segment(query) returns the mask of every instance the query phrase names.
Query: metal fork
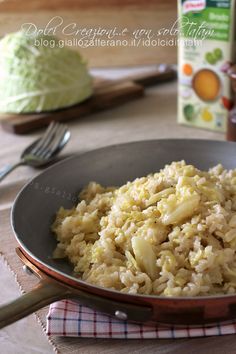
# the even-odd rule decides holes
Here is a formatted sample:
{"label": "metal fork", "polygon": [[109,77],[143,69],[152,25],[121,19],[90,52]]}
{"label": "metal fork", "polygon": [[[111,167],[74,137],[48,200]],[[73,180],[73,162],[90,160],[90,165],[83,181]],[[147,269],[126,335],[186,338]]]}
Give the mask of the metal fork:
{"label": "metal fork", "polygon": [[69,140],[71,135],[66,125],[58,123],[52,122],[48,127],[43,136],[35,141],[22,152],[20,159],[20,161],[10,166],[5,167],[0,173],[0,182],[5,177],[12,171],[19,166],[26,165],[38,168],[47,164],[52,161],[55,156],[62,150]]}

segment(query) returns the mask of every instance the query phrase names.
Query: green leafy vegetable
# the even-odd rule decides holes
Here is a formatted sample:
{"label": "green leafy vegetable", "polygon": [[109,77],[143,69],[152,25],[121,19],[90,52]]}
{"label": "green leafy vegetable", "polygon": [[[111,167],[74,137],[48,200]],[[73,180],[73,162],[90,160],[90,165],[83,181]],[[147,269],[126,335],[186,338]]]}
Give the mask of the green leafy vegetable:
{"label": "green leafy vegetable", "polygon": [[219,48],[215,48],[217,49],[214,49],[213,53],[214,55],[217,60],[221,60],[223,57],[223,53],[221,49]]}
{"label": "green leafy vegetable", "polygon": [[195,115],[195,111],[193,105],[189,104],[187,105],[185,105],[183,109],[185,118],[186,118],[186,120],[190,121],[194,119]]}
{"label": "green leafy vegetable", "polygon": [[70,106],[81,102],[88,98],[92,93],[92,80],[88,72],[86,65],[78,51],[64,47],[60,48],[59,41],[56,37],[43,35],[33,36],[29,36],[22,32],[17,32],[5,36],[0,42],[0,112],[24,113],[48,111]]}
{"label": "green leafy vegetable", "polygon": [[216,48],[212,51],[214,52],[207,52],[205,55],[205,59],[209,64],[213,65],[217,63],[217,62],[223,58],[223,53],[221,49],[220,48]]}
{"label": "green leafy vegetable", "polygon": [[207,52],[205,56],[206,61],[210,64],[214,65],[215,64],[217,60],[214,55],[213,53],[209,52]]}

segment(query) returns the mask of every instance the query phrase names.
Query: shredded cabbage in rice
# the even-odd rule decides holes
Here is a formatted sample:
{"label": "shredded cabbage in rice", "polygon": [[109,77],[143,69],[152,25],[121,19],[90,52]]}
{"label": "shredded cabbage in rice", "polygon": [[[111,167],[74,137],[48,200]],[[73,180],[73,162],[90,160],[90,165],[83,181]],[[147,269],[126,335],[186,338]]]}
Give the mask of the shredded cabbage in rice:
{"label": "shredded cabbage in rice", "polygon": [[207,172],[181,161],[171,163],[159,172],[137,179],[118,188],[111,187],[105,188],[95,182],[91,182],[81,191],[79,204],[71,210],[65,210],[62,206],[58,212],[52,228],[56,236],[58,243],[54,253],[55,258],[67,257],[74,267],[75,274],[90,283],[132,294],[147,294],[167,296],[193,296],[236,293],[236,170],[226,170],[219,164]]}

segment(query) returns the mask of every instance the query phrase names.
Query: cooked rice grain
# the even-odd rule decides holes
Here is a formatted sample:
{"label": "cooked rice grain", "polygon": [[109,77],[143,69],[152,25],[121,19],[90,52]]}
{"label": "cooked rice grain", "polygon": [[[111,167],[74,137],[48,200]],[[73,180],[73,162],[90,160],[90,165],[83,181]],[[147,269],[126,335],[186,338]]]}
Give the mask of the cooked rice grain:
{"label": "cooked rice grain", "polygon": [[236,170],[225,170],[220,164],[205,172],[181,161],[172,163],[159,172],[137,179],[118,188],[104,188],[93,181],[81,192],[79,205],[70,210],[60,209],[52,227],[58,242],[54,255],[55,258],[67,257],[74,267],[75,273],[84,280],[93,284],[133,294],[149,294],[169,296],[193,296],[236,293]]}

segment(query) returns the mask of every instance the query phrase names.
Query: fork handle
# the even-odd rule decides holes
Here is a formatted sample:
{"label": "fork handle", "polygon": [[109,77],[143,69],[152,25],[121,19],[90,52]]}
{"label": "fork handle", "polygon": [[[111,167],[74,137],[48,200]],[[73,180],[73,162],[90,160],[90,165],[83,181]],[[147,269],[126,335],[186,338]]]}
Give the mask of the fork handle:
{"label": "fork handle", "polygon": [[16,168],[24,164],[24,162],[22,161],[20,161],[16,163],[15,164],[6,166],[1,170],[0,171],[0,182],[11,172]]}

